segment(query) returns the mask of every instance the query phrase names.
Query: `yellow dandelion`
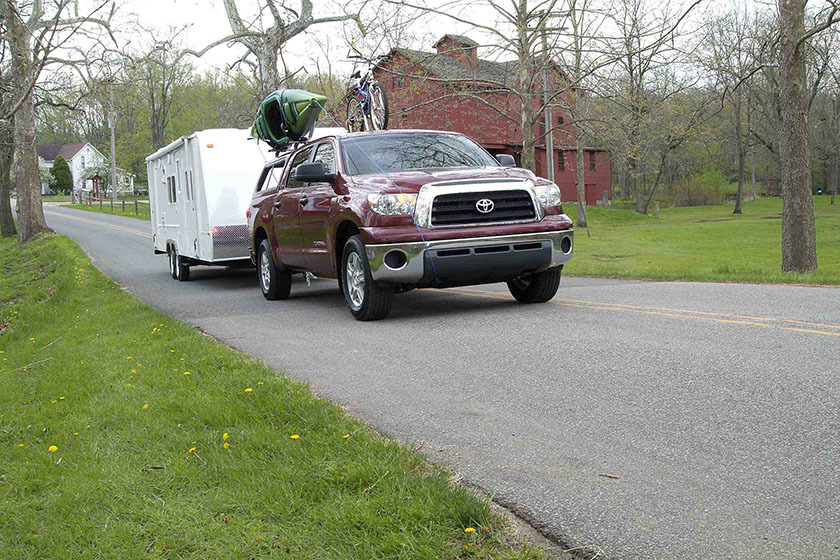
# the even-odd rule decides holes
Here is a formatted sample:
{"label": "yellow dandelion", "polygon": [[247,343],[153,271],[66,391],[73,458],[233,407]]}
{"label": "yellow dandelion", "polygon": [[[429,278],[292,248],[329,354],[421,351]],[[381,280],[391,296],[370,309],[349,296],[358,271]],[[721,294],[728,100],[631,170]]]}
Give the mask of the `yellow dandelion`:
{"label": "yellow dandelion", "polygon": [[148,410],[149,407],[148,404],[146,404],[144,403],[141,408],[141,410]]}
{"label": "yellow dandelion", "polygon": [[345,434],[341,437],[344,439],[348,439],[352,436],[349,434]]}
{"label": "yellow dandelion", "polygon": [[184,372],[184,376],[190,376],[192,372],[186,371]]}
{"label": "yellow dandelion", "polygon": [[3,357],[2,359],[3,361],[7,361],[7,358]]}
{"label": "yellow dandelion", "polygon": [[59,399],[60,400],[65,400],[65,397],[64,396],[60,396]]}
{"label": "yellow dandelion", "polygon": [[48,448],[48,452],[51,453],[57,451],[58,447],[54,445],[50,445]]}
{"label": "yellow dandelion", "polygon": [[254,390],[250,387],[247,388],[243,391],[247,393],[252,393],[253,391]]}
{"label": "yellow dandelion", "polygon": [[51,400],[52,405],[53,404],[56,404],[58,401],[55,399]]}
{"label": "yellow dandelion", "polygon": [[158,326],[162,327],[165,325],[162,323]]}
{"label": "yellow dandelion", "polygon": [[73,436],[77,436],[80,434],[77,432],[73,432],[72,436],[73,434]]}
{"label": "yellow dandelion", "polygon": [[256,538],[256,540],[258,543],[262,541],[262,537],[258,535]]}
{"label": "yellow dandelion", "polygon": [[230,445],[229,442],[224,442],[223,447],[224,449],[228,449]]}
{"label": "yellow dandelion", "polygon": [[180,361],[183,361],[181,362],[185,361],[185,358],[181,357],[183,358],[180,358]]}
{"label": "yellow dandelion", "polygon": [[464,530],[465,533],[474,533],[475,531],[476,530],[472,527],[466,527]]}
{"label": "yellow dandelion", "polygon": [[227,440],[229,438],[229,434],[225,432],[222,436],[223,440]]}
{"label": "yellow dandelion", "polygon": [[18,444],[18,448],[24,448],[26,444],[20,443]]}
{"label": "yellow dandelion", "polygon": [[290,439],[296,440],[300,438],[299,434],[292,434],[290,437]]}
{"label": "yellow dandelion", "polygon": [[258,382],[257,385],[259,386],[265,384],[262,382]]}
{"label": "yellow dandelion", "polygon": [[194,453],[196,449],[195,445],[187,450],[187,453]]}
{"label": "yellow dandelion", "polygon": [[0,351],[0,355],[3,355],[5,352],[1,350]]}
{"label": "yellow dandelion", "polygon": [[130,360],[133,358],[131,356],[126,356],[128,357],[125,359]]}
{"label": "yellow dandelion", "polygon": [[34,337],[30,337],[29,340],[29,341],[34,342],[35,340],[35,338]]}
{"label": "yellow dandelion", "polygon": [[195,441],[192,441],[191,444],[194,445],[198,442]]}
{"label": "yellow dandelion", "polygon": [[169,352],[171,353],[175,353],[175,350],[174,349],[170,349]]}
{"label": "yellow dandelion", "polygon": [[135,369],[131,369],[131,373],[134,374],[138,373],[137,372],[137,370]]}

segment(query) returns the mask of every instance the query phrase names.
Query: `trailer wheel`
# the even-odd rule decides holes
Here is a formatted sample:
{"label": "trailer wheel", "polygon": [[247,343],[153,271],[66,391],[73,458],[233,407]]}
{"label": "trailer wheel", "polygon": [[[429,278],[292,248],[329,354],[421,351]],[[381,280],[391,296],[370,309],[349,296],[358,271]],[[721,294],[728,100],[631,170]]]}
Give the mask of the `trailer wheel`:
{"label": "trailer wheel", "polygon": [[177,279],[177,253],[173,247],[169,246],[168,250],[169,270],[170,274],[173,279]]}
{"label": "trailer wheel", "polygon": [[288,299],[291,287],[291,272],[287,269],[278,269],[275,264],[268,239],[263,239],[258,249],[257,258],[257,274],[262,293],[267,300]]}
{"label": "trailer wheel", "polygon": [[182,256],[178,256],[178,280],[183,282],[184,281],[188,281],[190,277],[190,265],[186,259]]}

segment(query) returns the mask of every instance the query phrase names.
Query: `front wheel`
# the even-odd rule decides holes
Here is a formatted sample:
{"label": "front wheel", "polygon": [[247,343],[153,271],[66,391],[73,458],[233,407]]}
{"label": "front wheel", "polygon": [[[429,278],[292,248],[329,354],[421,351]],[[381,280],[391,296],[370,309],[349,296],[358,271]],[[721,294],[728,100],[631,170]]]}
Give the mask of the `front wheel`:
{"label": "front wheel", "polygon": [[507,282],[508,287],[511,293],[516,300],[522,303],[541,303],[549,301],[556,295],[560,283],[562,267],[557,267],[535,274],[523,276]]}
{"label": "front wheel", "polygon": [[343,290],[346,302],[355,319],[362,321],[371,321],[384,318],[389,314],[394,294],[393,290],[381,286],[372,279],[364,245],[359,236],[355,235],[348,240],[343,251],[341,272],[343,280]]}
{"label": "front wheel", "polygon": [[268,239],[263,239],[258,247],[257,260],[257,273],[262,293],[267,300],[271,300],[288,299],[291,288],[291,272],[287,269],[281,269],[277,268],[274,262],[270,245]]}
{"label": "front wheel", "polygon": [[385,91],[380,84],[375,82],[370,86],[369,93],[369,100],[370,120],[373,130],[386,130],[388,126],[389,115],[388,102]]}

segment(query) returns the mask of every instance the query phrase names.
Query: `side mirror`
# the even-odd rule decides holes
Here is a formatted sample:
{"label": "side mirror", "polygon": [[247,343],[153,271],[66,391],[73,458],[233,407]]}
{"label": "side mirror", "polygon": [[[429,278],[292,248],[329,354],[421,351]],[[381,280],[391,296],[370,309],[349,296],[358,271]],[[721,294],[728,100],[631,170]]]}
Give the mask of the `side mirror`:
{"label": "side mirror", "polygon": [[500,164],[504,167],[515,167],[516,163],[514,157],[508,154],[497,154],[496,158]]}
{"label": "side mirror", "polygon": [[294,176],[297,181],[308,183],[335,183],[336,175],[325,171],[323,164],[319,162],[314,163],[307,163],[298,165],[295,169]]}

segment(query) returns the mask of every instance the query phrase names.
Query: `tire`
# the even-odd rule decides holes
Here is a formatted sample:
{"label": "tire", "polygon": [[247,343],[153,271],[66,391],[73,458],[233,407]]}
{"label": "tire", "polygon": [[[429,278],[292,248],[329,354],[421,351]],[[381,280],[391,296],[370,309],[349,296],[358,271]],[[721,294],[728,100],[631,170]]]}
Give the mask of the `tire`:
{"label": "tire", "polygon": [[556,294],[558,290],[561,277],[562,267],[557,267],[539,273],[523,277],[517,278],[507,282],[508,287],[511,293],[516,300],[521,303],[543,303],[552,299]]}
{"label": "tire", "polygon": [[186,259],[186,258],[182,256],[178,256],[178,268],[177,266],[178,274],[178,280],[184,282],[189,280],[190,276],[190,265]]}
{"label": "tire", "polygon": [[[369,102],[371,125],[374,130],[385,130],[388,128],[389,114],[388,101],[386,93],[384,89],[378,82],[374,82],[369,89],[369,94],[370,104]],[[381,103],[381,111],[382,115],[381,118],[382,122],[378,126],[374,118],[374,114]],[[377,98],[381,96],[381,101]]]}
{"label": "tire", "polygon": [[364,131],[364,113],[363,108],[359,100],[354,95],[348,98],[346,109],[346,113],[347,117],[345,126],[348,132],[359,132]]}
{"label": "tire", "polygon": [[167,254],[170,274],[173,279],[177,279],[177,252],[174,247],[170,247]]}
{"label": "tire", "polygon": [[257,276],[263,296],[268,300],[274,301],[288,298],[291,290],[291,272],[287,269],[280,269],[276,267],[269,242],[266,238],[259,244],[257,255]]}
{"label": "tire", "polygon": [[382,287],[372,279],[364,245],[357,234],[348,239],[342,255],[341,273],[344,279],[343,283],[345,300],[355,319],[362,321],[372,321],[384,318],[389,314],[395,290]]}

